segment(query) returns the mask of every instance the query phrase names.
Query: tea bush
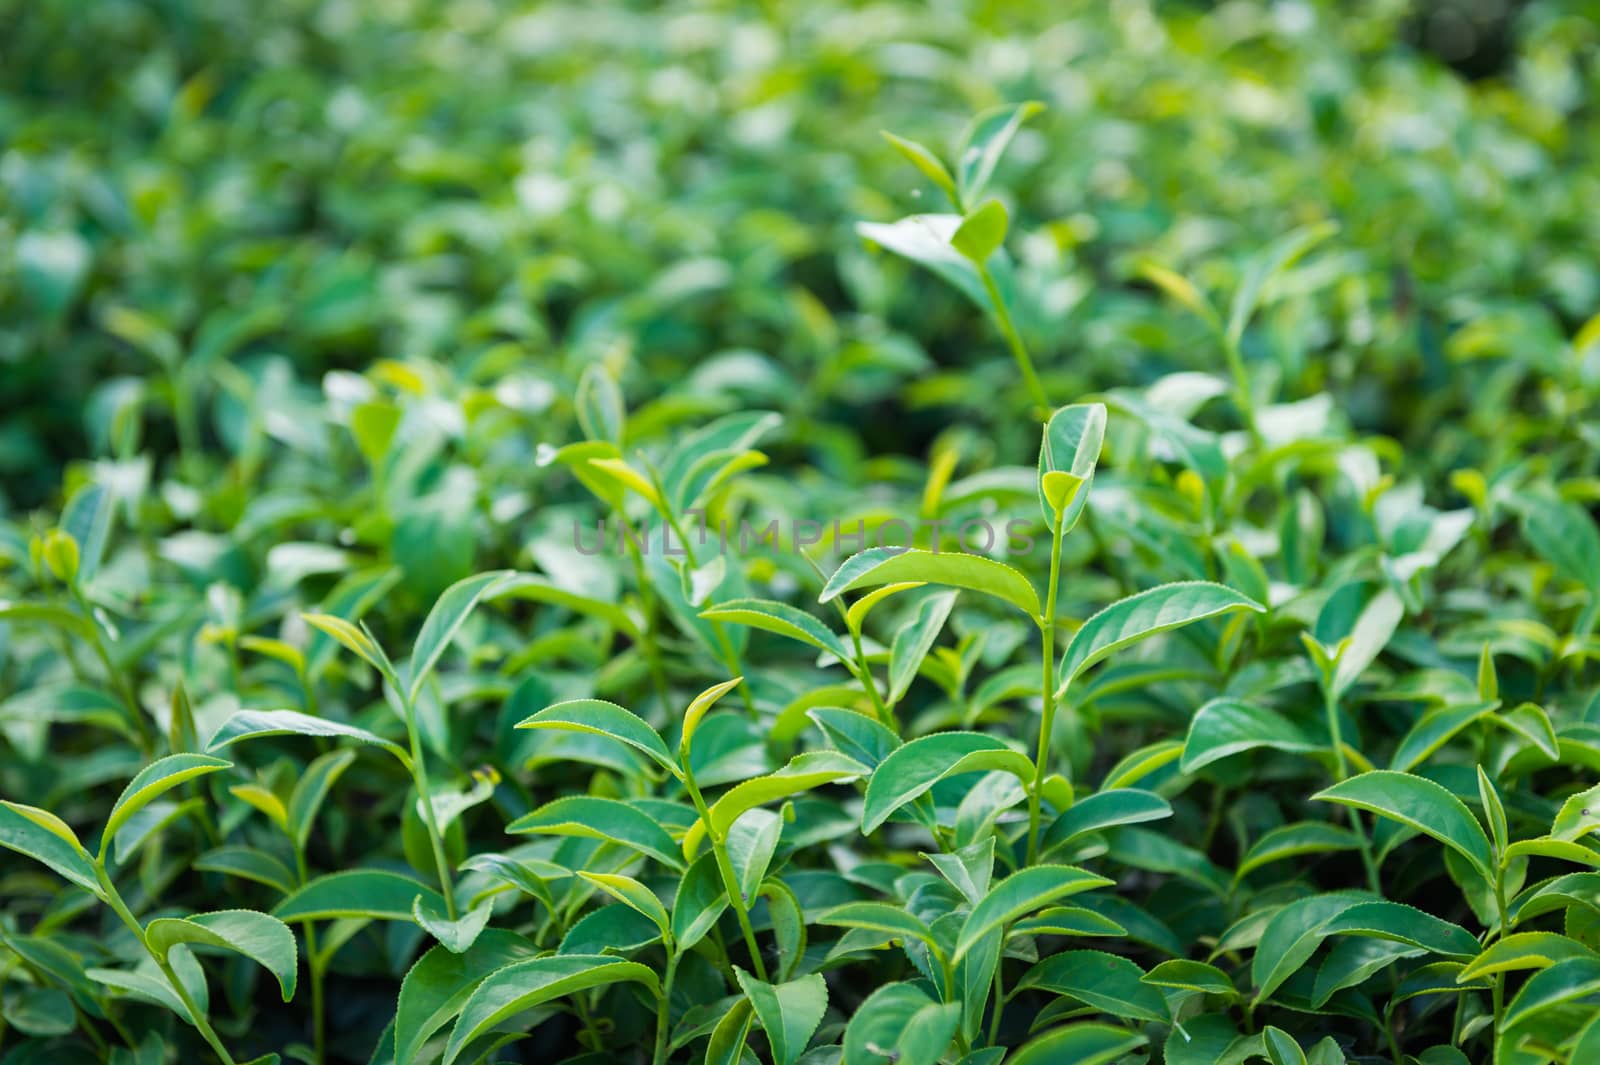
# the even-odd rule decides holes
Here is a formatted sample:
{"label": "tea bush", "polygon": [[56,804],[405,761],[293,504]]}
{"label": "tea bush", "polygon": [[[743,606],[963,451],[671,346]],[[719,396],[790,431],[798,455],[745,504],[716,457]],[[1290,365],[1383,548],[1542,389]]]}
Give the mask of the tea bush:
{"label": "tea bush", "polygon": [[1589,1064],[1600,1059],[1600,525],[1599,7],[1529,2],[1471,59],[1471,19],[1398,2],[647,5],[409,1],[0,3],[0,403],[0,1063],[569,1061],[789,1065]]}

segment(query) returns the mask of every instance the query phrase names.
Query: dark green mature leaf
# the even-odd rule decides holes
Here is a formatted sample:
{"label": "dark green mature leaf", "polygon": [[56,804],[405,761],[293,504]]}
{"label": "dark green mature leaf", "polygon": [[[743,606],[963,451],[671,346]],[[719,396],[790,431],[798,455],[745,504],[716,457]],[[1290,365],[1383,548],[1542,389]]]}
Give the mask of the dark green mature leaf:
{"label": "dark green mature leaf", "polygon": [[549,729],[607,736],[639,751],[674,775],[682,773],[657,732],[633,713],[616,704],[596,699],[578,699],[554,704],[519,722],[515,727],[525,729]]}
{"label": "dark green mature leaf", "polygon": [[1147,1044],[1147,1036],[1114,1026],[1095,1023],[1077,1023],[1053,1030],[1028,1042],[1005,1060],[1012,1065],[1108,1065]]}
{"label": "dark green mature leaf", "polygon": [[898,810],[926,793],[941,780],[961,773],[1001,770],[1011,773],[1024,781],[1031,781],[1033,769],[1031,760],[998,740],[982,734],[969,732],[946,732],[914,740],[892,751],[874,770],[868,783],[862,813],[862,827],[864,832],[872,832]]}
{"label": "dark green mature leaf", "polygon": [[1021,869],[989,889],[968,916],[957,939],[952,960],[958,960],[994,929],[1067,896],[1115,884],[1112,880],[1072,866],[1054,865],[1038,865]]}
{"label": "dark green mature leaf", "polygon": [[646,813],[623,801],[590,796],[571,796],[555,800],[517,819],[507,826],[506,832],[574,836],[603,840],[634,849],[674,869],[682,869],[683,863],[678,846],[666,830]]}
{"label": "dark green mature leaf", "polygon": [[879,1065],[887,1059],[898,1065],[935,1065],[948,1048],[960,1022],[960,1009],[957,1003],[938,1003],[912,984],[897,983],[879,987],[855,1010],[845,1032],[843,1044],[844,1065]]}
{"label": "dark green mature leaf", "polygon": [[490,595],[501,582],[513,574],[508,569],[476,575],[454,583],[440,596],[429,613],[415,641],[411,658],[409,696],[412,701],[416,700],[423,684],[445,650],[474,608],[484,597]]}
{"label": "dark green mature leaf", "polygon": [[267,914],[246,910],[226,910],[180,918],[162,918],[151,922],[145,929],[145,937],[152,950],[164,959],[177,944],[190,944],[236,952],[255,961],[272,973],[279,983],[284,1003],[294,997],[297,974],[297,950],[293,933],[284,922]]}
{"label": "dark green mature leaf", "polygon": [[1417,776],[1379,769],[1357,776],[1318,793],[1313,798],[1362,809],[1392,820],[1430,836],[1459,853],[1487,880],[1491,880],[1494,861],[1489,842],[1482,827],[1462,802],[1437,783]]}
{"label": "dark green mature leaf", "polygon": [[1217,761],[1248,750],[1263,748],[1295,753],[1309,753],[1325,749],[1329,745],[1274,710],[1242,701],[1220,698],[1208,702],[1198,710],[1191,722],[1180,765],[1185,773],[1191,772]]}
{"label": "dark green mature leaf", "polygon": [[821,1021],[828,1004],[827,986],[821,974],[813,974],[788,983],[770,984],[757,979],[736,968],[735,975],[768,1037],[775,1065],[793,1065],[802,1054]]}
{"label": "dark green mature leaf", "polygon": [[1144,980],[1146,974],[1132,962],[1117,955],[1091,950],[1073,950],[1059,953],[1038,963],[1021,978],[1018,988],[1037,988],[1074,998],[1105,1013],[1132,1019],[1163,1023],[1170,1019],[1165,999],[1157,988]]}
{"label": "dark green mature leaf", "polygon": [[595,987],[628,981],[642,983],[653,993],[660,993],[656,975],[643,965],[604,955],[559,955],[515,962],[494,971],[482,980],[465,1001],[444,1053],[444,1065],[448,1065],[457,1060],[467,1045],[506,1020],[539,1004]]}
{"label": "dark green mature leaf", "polygon": [[1265,608],[1246,597],[1221,585],[1202,581],[1187,581],[1158,586],[1113,603],[1085,621],[1067,645],[1060,667],[1059,694],[1065,692],[1073,680],[1092,665],[1120,649],[1150,636],[1202,620],[1240,610],[1264,612]]}
{"label": "dark green mature leaf", "polygon": [[243,740],[269,736],[297,734],[309,736],[343,738],[378,747],[392,755],[409,768],[411,759],[403,747],[364,729],[290,710],[255,711],[247,710],[233,714],[213,734],[207,744],[207,750],[217,750]]}
{"label": "dark green mature leaf", "polygon": [[413,903],[419,897],[443,912],[443,900],[437,892],[406,876],[381,870],[348,870],[317,877],[280,902],[272,914],[283,921],[353,917],[414,922]]}
{"label": "dark green mature leaf", "polygon": [[743,598],[726,601],[701,612],[699,616],[708,620],[743,625],[779,634],[806,643],[843,661],[852,659],[850,649],[838,636],[810,614],[787,604],[766,599]]}

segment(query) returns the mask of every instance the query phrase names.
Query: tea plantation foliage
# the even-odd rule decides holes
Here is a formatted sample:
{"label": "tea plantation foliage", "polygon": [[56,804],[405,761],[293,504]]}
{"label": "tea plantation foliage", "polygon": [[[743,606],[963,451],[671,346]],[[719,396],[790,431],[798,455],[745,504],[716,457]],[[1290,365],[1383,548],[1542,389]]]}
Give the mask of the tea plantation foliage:
{"label": "tea plantation foliage", "polygon": [[1512,4],[1499,62],[1452,69],[1424,48],[1463,40],[1440,4],[1311,2],[500,4],[479,0],[0,3],[0,873],[0,1063],[570,1061],[790,1065],[1592,1064],[1600,1060],[1600,603],[1600,9],[1592,2]]}

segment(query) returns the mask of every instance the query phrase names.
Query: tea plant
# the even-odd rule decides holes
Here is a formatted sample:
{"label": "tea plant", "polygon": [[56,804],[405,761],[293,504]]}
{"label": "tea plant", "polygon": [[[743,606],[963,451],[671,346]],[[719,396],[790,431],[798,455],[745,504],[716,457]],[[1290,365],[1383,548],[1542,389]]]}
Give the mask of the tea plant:
{"label": "tea plant", "polygon": [[0,550],[0,1062],[624,1062],[706,1065],[1532,1065],[1600,1062],[1600,526],[1596,526],[1600,276],[1591,257],[1597,36],[1583,4],[1527,4],[1505,72],[1470,84],[1415,49],[1407,11],[1310,3],[859,8],[827,2],[765,9],[492,6],[28,5],[0,78],[0,304],[8,313]]}

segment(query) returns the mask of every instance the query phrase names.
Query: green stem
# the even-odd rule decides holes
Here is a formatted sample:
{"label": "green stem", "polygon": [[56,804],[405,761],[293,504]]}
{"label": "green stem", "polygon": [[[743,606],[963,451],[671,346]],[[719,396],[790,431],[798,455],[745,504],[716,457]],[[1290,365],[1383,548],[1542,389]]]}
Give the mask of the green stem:
{"label": "green stem", "polygon": [[[326,1060],[324,984],[323,961],[320,956],[314,920],[307,919],[301,924],[305,938],[308,970],[311,986],[314,1059],[317,1065],[323,1065]],[[304,848],[295,840],[295,856],[300,885],[304,886],[309,880]]]}
{"label": "green stem", "polygon": [[729,858],[723,841],[714,830],[709,810],[686,763],[683,770],[685,786],[705,828],[724,887],[739,924],[756,976],[765,983],[767,979],[765,965],[749,917],[748,908],[736,873]]}
{"label": "green stem", "polygon": [[1037,620],[1041,629],[1042,663],[1041,691],[1043,704],[1034,779],[1029,792],[1029,817],[1027,859],[1031,866],[1037,859],[1040,825],[1040,813],[1042,786],[1046,777],[1056,708],[1056,667],[1054,657],[1054,644],[1056,613],[1062,547],[1061,516],[1057,513],[1052,524],[1052,544],[1049,580],[1044,615]]}
{"label": "green stem", "polygon": [[869,696],[876,712],[883,724],[898,735],[898,729],[891,710],[880,696],[871,672],[859,632],[850,628],[856,662],[854,672]]}
{"label": "green stem", "polygon": [[[1504,1019],[1505,992],[1504,981],[1504,972],[1495,975],[1492,993],[1494,1012],[1493,1061],[1498,1065],[1501,1058],[1501,1037]],[[1496,940],[1503,939],[1510,931],[1510,922],[1504,880],[1504,867],[1497,855],[1497,865],[1494,885],[1499,924],[1496,933]]]}
{"label": "green stem", "polygon": [[194,1025],[224,1065],[236,1064],[168,961],[151,948],[140,923],[127,907],[101,862],[96,861],[95,870],[106,901],[158,967],[176,995],[187,1011]]}
{"label": "green stem", "polygon": [[1049,417],[1050,406],[1047,395],[1037,375],[1031,358],[1013,322],[991,274],[986,265],[975,263],[977,272],[994,310],[996,323],[1004,337],[1039,413],[1041,422]]}
{"label": "green stem", "polygon": [[458,916],[454,896],[452,879],[431,795],[420,737],[414,718],[414,711],[409,698],[405,697],[400,686],[396,684],[396,691],[402,691],[407,729],[410,743],[412,776],[422,807],[424,824],[427,831],[449,920],[454,921]]}
{"label": "green stem", "polygon": [[[1337,703],[1330,690],[1325,690],[1324,700],[1326,720],[1335,757],[1336,773],[1336,782],[1343,782],[1349,775],[1347,760],[1343,749],[1342,728],[1339,718]],[[1376,895],[1382,897],[1382,892],[1378,869],[1365,828],[1356,809],[1348,806],[1347,813],[1353,831],[1356,835],[1369,889]]]}
{"label": "green stem", "polygon": [[668,956],[658,1005],[657,1026],[652,1065],[665,1065],[668,1047],[668,1030],[670,1023],[670,1000],[675,973],[679,958],[678,953],[668,944]]}

